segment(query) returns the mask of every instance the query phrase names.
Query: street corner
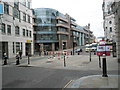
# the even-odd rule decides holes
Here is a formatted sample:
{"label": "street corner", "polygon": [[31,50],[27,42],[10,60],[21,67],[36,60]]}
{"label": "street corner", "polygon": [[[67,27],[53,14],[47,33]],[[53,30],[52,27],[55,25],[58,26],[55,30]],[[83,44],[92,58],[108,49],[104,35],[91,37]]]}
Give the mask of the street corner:
{"label": "street corner", "polygon": [[120,76],[120,75],[108,75],[108,77],[102,77],[102,75],[92,75],[90,76],[86,76],[81,78],[77,80],[73,80],[67,87],[68,88],[118,88],[118,79]]}

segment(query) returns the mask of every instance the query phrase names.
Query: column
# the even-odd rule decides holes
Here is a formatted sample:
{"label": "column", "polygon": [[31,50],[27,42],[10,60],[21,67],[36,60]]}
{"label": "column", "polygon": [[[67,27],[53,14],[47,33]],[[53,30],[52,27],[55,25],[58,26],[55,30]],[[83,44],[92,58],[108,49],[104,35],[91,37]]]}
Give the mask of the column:
{"label": "column", "polygon": [[52,51],[55,51],[55,43],[52,43]]}
{"label": "column", "polygon": [[86,44],[85,43],[84,37],[84,33],[82,37],[83,39],[83,44],[82,45]]}

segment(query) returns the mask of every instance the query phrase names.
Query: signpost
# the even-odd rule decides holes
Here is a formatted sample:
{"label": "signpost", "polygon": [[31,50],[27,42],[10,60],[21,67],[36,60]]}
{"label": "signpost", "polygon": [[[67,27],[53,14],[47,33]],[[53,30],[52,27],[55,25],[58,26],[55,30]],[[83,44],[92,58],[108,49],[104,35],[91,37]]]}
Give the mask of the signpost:
{"label": "signpost", "polygon": [[[101,76],[105,77],[109,77],[107,75],[107,67],[106,60],[106,56],[110,56],[110,46],[106,45],[106,43],[103,39],[102,42],[101,40],[97,47],[97,54],[99,57],[99,64],[101,64],[100,60],[100,56],[103,56],[102,60],[103,64],[102,63],[103,67],[103,75]],[[102,66],[100,65],[99,65],[100,67]]]}

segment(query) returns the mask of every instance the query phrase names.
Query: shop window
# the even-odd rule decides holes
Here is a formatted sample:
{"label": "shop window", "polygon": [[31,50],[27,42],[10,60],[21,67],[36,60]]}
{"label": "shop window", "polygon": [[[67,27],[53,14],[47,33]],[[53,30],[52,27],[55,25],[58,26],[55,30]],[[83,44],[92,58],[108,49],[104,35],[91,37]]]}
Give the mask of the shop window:
{"label": "shop window", "polygon": [[16,52],[17,54],[20,50],[20,42],[16,42]]}

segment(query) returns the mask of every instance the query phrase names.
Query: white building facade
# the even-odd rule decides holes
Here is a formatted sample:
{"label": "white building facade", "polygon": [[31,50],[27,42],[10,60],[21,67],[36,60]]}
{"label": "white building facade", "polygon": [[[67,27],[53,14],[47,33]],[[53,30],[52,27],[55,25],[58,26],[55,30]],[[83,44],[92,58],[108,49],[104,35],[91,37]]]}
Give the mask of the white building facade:
{"label": "white building facade", "polygon": [[23,0],[25,1],[23,2],[1,2],[4,6],[4,13],[5,14],[1,15],[0,20],[0,26],[1,28],[0,37],[3,37],[0,39],[0,43],[2,46],[2,56],[3,54],[3,53],[7,53],[9,59],[10,58],[15,57],[16,53],[20,51],[22,51],[22,55],[25,56],[29,53],[32,54],[33,54],[33,28],[32,17],[31,2]]}
{"label": "white building facade", "polygon": [[104,30],[105,40],[110,40],[108,41],[116,42],[116,38],[115,31],[116,33],[115,28],[115,16],[112,11],[111,6],[114,1],[115,0],[103,0],[103,8],[102,6],[103,10],[104,24],[103,22]]}

